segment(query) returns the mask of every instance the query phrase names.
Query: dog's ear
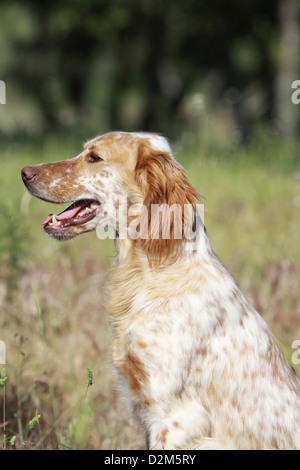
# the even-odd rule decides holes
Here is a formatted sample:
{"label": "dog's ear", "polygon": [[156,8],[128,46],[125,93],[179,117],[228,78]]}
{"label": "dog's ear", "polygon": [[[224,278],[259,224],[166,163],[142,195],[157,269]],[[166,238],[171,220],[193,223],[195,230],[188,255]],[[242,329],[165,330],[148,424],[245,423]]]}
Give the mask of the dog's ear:
{"label": "dog's ear", "polygon": [[141,246],[145,251],[150,262],[154,265],[158,265],[170,258],[175,259],[178,254],[182,242],[186,236],[192,229],[194,217],[194,207],[198,200],[196,191],[190,184],[182,167],[176,162],[171,153],[154,149],[147,143],[140,143],[135,171],[135,177],[136,181],[143,190],[145,195],[143,204],[147,211],[147,217],[148,237],[140,239]]}

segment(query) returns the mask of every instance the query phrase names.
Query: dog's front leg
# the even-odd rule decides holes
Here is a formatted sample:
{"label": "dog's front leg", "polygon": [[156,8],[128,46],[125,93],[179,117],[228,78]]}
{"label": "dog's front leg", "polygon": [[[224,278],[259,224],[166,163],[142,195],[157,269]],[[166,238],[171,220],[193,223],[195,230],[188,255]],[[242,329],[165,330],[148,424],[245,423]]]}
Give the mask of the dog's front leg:
{"label": "dog's front leg", "polygon": [[[144,427],[146,430],[146,442],[148,450],[181,450],[196,449],[203,439],[207,439],[210,435],[211,429],[209,417],[206,411],[199,402],[183,398],[182,400],[174,400],[174,406],[166,409],[163,416],[158,411],[162,412],[162,409],[158,410],[158,405],[148,408],[144,414]],[[164,400],[160,406],[165,406]],[[171,397],[169,401],[173,401]]]}

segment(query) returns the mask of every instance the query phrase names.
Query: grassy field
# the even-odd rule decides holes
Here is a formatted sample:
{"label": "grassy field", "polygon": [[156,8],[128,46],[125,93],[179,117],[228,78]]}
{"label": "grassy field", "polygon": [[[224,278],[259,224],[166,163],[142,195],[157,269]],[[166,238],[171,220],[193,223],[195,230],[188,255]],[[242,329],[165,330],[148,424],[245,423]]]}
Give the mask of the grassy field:
{"label": "grassy field", "polygon": [[[81,143],[78,138],[48,138],[44,143],[1,144],[0,149],[1,160],[0,191],[0,339],[6,343],[6,365],[1,367],[6,369],[7,380],[0,379],[0,447],[10,449],[143,449],[144,441],[140,431],[125,412],[115,393],[108,352],[109,335],[103,306],[105,291],[113,250],[112,241],[99,241],[94,232],[65,243],[59,243],[44,236],[41,223],[48,214],[57,210],[51,205],[35,199],[27,194],[20,177],[20,169],[25,165],[68,158],[80,153]],[[300,159],[297,166],[288,147],[276,141],[261,139],[246,149],[231,145],[225,147],[218,141],[187,146],[184,141],[174,143],[176,157],[185,166],[190,180],[202,196],[205,207],[205,224],[214,250],[232,273],[247,297],[271,326],[289,356],[292,341],[300,338],[300,301],[299,296],[300,274],[299,258],[300,196],[300,181],[295,173],[300,171]],[[88,367],[93,371],[93,384],[87,387]]]}

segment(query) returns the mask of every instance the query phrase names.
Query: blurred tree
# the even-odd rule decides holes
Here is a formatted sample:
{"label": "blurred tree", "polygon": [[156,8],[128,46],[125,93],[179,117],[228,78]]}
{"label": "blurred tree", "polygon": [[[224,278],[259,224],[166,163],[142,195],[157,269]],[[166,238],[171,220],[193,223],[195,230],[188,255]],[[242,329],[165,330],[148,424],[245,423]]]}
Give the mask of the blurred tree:
{"label": "blurred tree", "polygon": [[[273,118],[278,89],[275,84],[278,49],[283,15],[278,15],[278,1],[291,3],[295,0],[245,0],[239,3],[235,0],[202,2],[198,0],[123,0],[47,0],[40,2],[33,0],[1,0],[9,9],[14,4],[25,10],[31,19],[32,27],[25,38],[17,36],[18,25],[12,23],[8,34],[15,38],[13,44],[13,58],[6,67],[5,75],[17,85],[40,109],[48,127],[75,125],[102,128],[119,128],[152,130],[176,133],[182,126],[182,104],[189,94],[209,89],[209,104],[213,106],[226,98],[234,109],[242,137],[250,133],[252,124],[261,118],[269,119]],[[284,113],[279,106],[278,113]]]}

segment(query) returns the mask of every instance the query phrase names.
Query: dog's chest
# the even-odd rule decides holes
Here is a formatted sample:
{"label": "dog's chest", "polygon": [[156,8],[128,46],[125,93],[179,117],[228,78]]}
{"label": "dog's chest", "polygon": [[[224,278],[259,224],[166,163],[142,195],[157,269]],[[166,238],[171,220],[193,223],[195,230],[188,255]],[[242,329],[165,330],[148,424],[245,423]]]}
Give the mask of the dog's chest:
{"label": "dog's chest", "polygon": [[[208,314],[197,314],[198,296],[189,295],[169,300],[163,297],[156,297],[154,301],[149,299],[142,289],[132,301],[131,309],[124,317],[124,321],[119,323],[112,322],[112,333],[111,352],[113,363],[117,372],[122,397],[127,399],[133,408],[144,409],[155,404],[163,403],[174,394],[180,398],[183,390],[192,389],[195,384],[189,383],[190,377],[196,377],[196,370],[202,367],[204,350],[201,345],[202,332],[206,331],[209,321]],[[125,307],[128,308],[128,302],[124,302]],[[134,310],[136,316],[131,315]],[[131,322],[126,321],[131,317]],[[194,368],[194,374],[190,369]]]}

